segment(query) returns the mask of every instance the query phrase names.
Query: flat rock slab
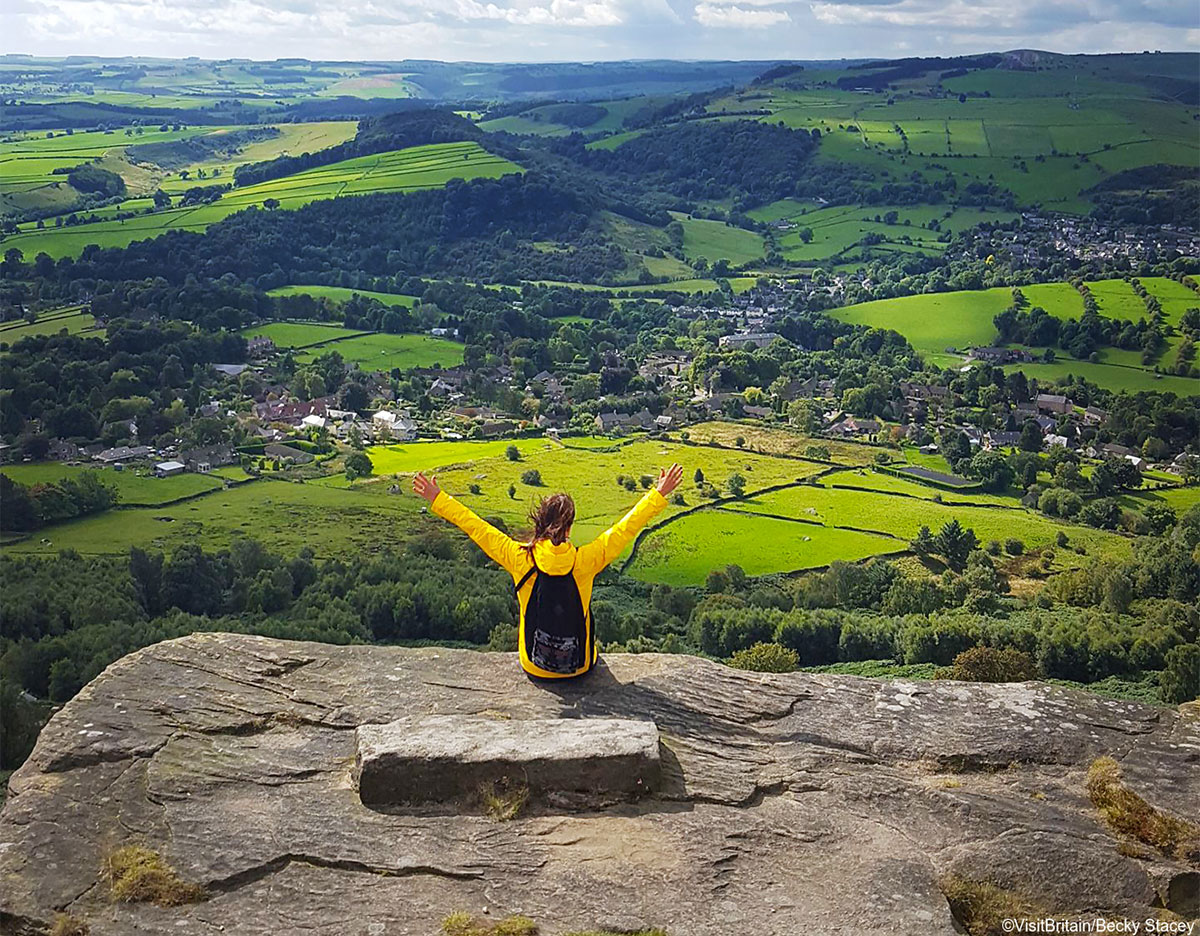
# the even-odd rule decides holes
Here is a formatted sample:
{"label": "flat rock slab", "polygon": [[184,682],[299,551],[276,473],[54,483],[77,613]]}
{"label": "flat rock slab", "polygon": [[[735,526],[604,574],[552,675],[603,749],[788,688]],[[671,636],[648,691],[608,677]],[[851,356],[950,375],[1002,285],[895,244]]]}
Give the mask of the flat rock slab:
{"label": "flat rock slab", "polygon": [[618,718],[500,719],[477,715],[431,715],[399,719],[385,724],[364,724],[356,730],[355,781],[364,805],[440,802],[476,795],[481,785],[500,783],[525,785],[531,794],[566,793],[628,797],[656,789],[660,775],[659,736],[654,722]]}

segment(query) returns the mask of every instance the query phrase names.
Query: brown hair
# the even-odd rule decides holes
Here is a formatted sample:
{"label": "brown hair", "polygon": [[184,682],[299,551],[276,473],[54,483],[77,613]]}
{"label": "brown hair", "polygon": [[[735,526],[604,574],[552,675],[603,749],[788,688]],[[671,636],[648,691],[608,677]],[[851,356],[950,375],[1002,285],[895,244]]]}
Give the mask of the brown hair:
{"label": "brown hair", "polygon": [[536,542],[545,539],[556,545],[565,542],[575,519],[575,506],[572,497],[564,492],[545,497],[530,511],[529,520],[532,527],[529,542],[524,548],[531,553]]}

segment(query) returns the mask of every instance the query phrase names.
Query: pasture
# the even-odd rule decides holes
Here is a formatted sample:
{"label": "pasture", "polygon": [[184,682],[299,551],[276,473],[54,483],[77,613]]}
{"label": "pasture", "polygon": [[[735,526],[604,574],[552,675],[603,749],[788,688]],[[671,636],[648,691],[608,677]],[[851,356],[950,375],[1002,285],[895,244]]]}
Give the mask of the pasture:
{"label": "pasture", "polygon": [[370,553],[398,545],[411,534],[420,512],[416,497],[382,496],[314,484],[265,479],[239,485],[184,502],[156,508],[129,510],[113,510],[44,528],[29,538],[4,546],[8,553],[52,555],[67,547],[87,555],[125,553],[132,546],[170,551],[191,542],[213,552],[227,547],[234,536],[245,535],[259,540],[270,548],[292,555],[307,546],[320,558],[338,558],[355,552]]}
{"label": "pasture", "polygon": [[269,337],[279,349],[288,349],[303,348],[370,333],[344,328],[331,323],[287,322],[272,322],[246,328],[241,333],[245,338],[258,337]]}
{"label": "pasture", "polygon": [[689,260],[703,258],[711,263],[719,259],[725,259],[735,266],[762,259],[764,252],[763,238],[756,233],[718,221],[694,218],[673,211],[672,216],[682,225],[684,232],[682,249]]}
{"label": "pasture", "polygon": [[414,307],[418,297],[405,295],[347,288],[343,287],[312,285],[289,285],[268,290],[267,294],[274,297],[287,297],[299,295],[307,295],[318,300],[324,300],[335,305],[342,305],[355,295],[375,300],[389,306]]}
{"label": "pasture", "polygon": [[157,479],[149,468],[117,471],[110,467],[82,465],[77,466],[56,462],[6,464],[0,471],[14,481],[29,486],[56,482],[65,478],[73,478],[88,470],[94,470],[104,482],[115,487],[119,493],[118,504],[148,506],[166,504],[207,491],[216,490],[222,486],[222,480],[203,474],[187,473]]}
{"label": "pasture", "polygon": [[105,330],[96,328],[94,317],[89,313],[82,312],[82,307],[77,306],[50,310],[40,313],[32,323],[22,319],[14,319],[0,323],[0,342],[11,346],[23,338],[35,335],[56,335],[65,330],[67,334],[89,334],[102,337]]}
{"label": "pasture", "polygon": [[[482,516],[499,516],[513,529],[523,528],[529,508],[546,494],[566,489],[575,497],[578,511],[574,539],[579,544],[604,531],[631,507],[644,492],[641,478],[656,479],[659,469],[677,460],[685,467],[685,478],[678,491],[686,502],[682,505],[668,504],[658,521],[705,501],[693,480],[694,471],[700,467],[706,479],[721,489],[732,474],[742,474],[749,490],[790,483],[818,472],[821,464],[738,451],[696,447],[670,441],[636,438],[614,451],[570,449],[543,439],[510,441],[423,443],[367,449],[378,474],[409,474],[419,469],[427,472],[440,466],[436,476],[444,489]],[[538,469],[543,485],[533,487],[520,480],[523,472]],[[521,451],[521,461],[509,461],[503,453],[509,444],[516,444]],[[619,476],[635,479],[633,492],[616,481]],[[382,486],[377,482],[358,482],[358,487]],[[479,495],[469,491],[472,484],[480,486]],[[511,499],[507,491],[510,484],[517,488]]]}
{"label": "pasture", "polygon": [[[486,152],[475,143],[445,143],[411,148],[347,160],[226,192],[216,202],[192,207],[175,207],[122,220],[103,220],[74,226],[37,230],[30,223],[6,240],[6,249],[15,247],[31,258],[41,251],[56,259],[65,256],[76,256],[89,244],[120,248],[138,240],[156,237],[170,230],[203,231],[210,225],[249,207],[263,207],[266,199],[278,200],[280,209],[295,209],[316,200],[377,192],[403,192],[440,187],[452,179],[494,178],[522,170],[515,164]],[[145,210],[144,200],[135,207]]]}
{"label": "pasture", "polygon": [[371,371],[440,366],[449,367],[462,363],[463,345],[443,338],[422,334],[392,334],[377,332],[340,339],[318,346],[309,348],[296,356],[297,362],[304,363],[330,351],[337,351],[347,363],[358,364],[362,369]]}

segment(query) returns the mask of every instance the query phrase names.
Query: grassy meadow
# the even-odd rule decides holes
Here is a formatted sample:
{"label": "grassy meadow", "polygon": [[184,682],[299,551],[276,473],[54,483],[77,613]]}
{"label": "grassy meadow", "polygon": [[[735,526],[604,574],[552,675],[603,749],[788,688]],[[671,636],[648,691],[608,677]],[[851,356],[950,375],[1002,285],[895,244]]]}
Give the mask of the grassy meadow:
{"label": "grassy meadow", "polygon": [[158,479],[145,468],[141,474],[132,470],[117,471],[112,468],[85,464],[76,466],[58,462],[5,464],[0,471],[14,481],[29,486],[56,482],[65,478],[73,478],[88,470],[95,471],[105,483],[114,486],[119,494],[118,505],[152,506],[169,503],[204,492],[222,488],[222,481],[209,475],[186,473]]}
{"label": "grassy meadow", "polygon": [[323,299],[332,304],[339,305],[343,304],[355,295],[373,299],[389,306],[414,307],[418,297],[405,295],[347,288],[343,287],[312,285],[290,285],[267,290],[268,295],[276,297],[284,297],[300,295],[307,295],[319,300]]}
{"label": "grassy meadow", "polygon": [[[443,186],[452,179],[495,178],[522,169],[470,142],[434,144],[351,159],[227,192],[213,203],[190,207],[175,207],[122,220],[104,220],[81,225],[37,230],[30,224],[22,225],[21,232],[6,238],[6,249],[19,248],[29,258],[42,251],[54,258],[79,255],[85,246],[122,247],[138,240],[156,237],[170,230],[203,231],[210,225],[251,206],[262,207],[267,198],[278,200],[280,209],[295,209],[316,200],[377,192],[402,192]],[[150,200],[144,199],[115,205],[105,213],[111,215],[120,210],[145,210]]]}
{"label": "grassy meadow", "polygon": [[76,306],[45,311],[38,314],[34,322],[28,322],[24,319],[14,319],[0,323],[0,343],[11,345],[24,338],[35,335],[55,335],[65,330],[69,334],[79,334],[90,333],[98,337],[103,335],[103,329],[96,329],[94,317],[89,313],[83,312],[81,307]]}
{"label": "grassy meadow", "polygon": [[304,363],[330,351],[337,351],[347,363],[357,364],[364,370],[387,370],[437,366],[450,367],[462,363],[464,345],[447,339],[423,334],[403,334],[369,333],[309,348],[296,356],[297,362]]}

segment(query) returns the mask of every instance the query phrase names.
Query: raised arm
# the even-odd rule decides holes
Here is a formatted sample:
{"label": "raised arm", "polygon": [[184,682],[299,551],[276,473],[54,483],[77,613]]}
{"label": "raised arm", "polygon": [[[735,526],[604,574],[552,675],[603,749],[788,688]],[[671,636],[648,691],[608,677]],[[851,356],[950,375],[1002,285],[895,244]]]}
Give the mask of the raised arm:
{"label": "raised arm", "polygon": [[658,482],[625,516],[594,541],[578,549],[577,565],[583,571],[595,574],[614,561],[651,519],[657,515],[666,505],[666,498],[677,486],[682,476],[682,467],[674,463],[669,469],[661,470]]}
{"label": "raised arm", "polygon": [[459,527],[492,559],[515,576],[517,572],[521,546],[500,530],[485,521],[468,508],[440,489],[435,478],[429,478],[418,471],[413,480],[413,488],[416,493],[430,502],[432,512]]}

